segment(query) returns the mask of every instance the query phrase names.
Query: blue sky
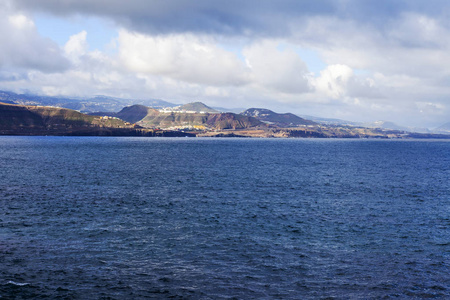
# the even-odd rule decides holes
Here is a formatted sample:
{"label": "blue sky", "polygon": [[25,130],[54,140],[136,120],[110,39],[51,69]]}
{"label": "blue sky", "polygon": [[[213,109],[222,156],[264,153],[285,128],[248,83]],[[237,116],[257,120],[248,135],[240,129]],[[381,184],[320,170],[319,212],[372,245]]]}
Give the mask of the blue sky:
{"label": "blue sky", "polygon": [[99,50],[104,51],[113,39],[117,37],[117,31],[113,24],[104,19],[93,16],[73,16],[64,18],[43,13],[38,13],[34,15],[33,20],[40,35],[47,37],[57,42],[59,46],[63,47],[67,42],[69,37],[83,31],[88,32],[87,39],[90,50]]}
{"label": "blue sky", "polygon": [[132,0],[126,2],[117,0],[89,0],[67,1],[43,0],[5,0],[0,5],[0,33],[3,43],[0,53],[0,89],[18,92],[27,91],[45,95],[88,97],[100,94],[118,97],[158,99],[179,103],[202,101],[211,106],[230,107],[265,107],[276,111],[361,121],[389,120],[403,125],[433,128],[450,121],[450,89],[447,84],[450,78],[450,5],[445,1],[375,1],[339,0],[304,1],[284,0],[236,1],[184,0],[162,1]]}

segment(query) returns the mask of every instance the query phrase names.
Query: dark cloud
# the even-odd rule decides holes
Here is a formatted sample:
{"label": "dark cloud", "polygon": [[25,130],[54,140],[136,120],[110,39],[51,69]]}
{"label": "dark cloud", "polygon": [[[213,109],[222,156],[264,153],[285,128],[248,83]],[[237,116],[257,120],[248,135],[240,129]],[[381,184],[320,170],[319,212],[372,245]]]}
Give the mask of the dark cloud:
{"label": "dark cloud", "polygon": [[443,24],[450,26],[449,20],[450,12],[450,6],[448,1],[444,0],[431,0],[427,1],[419,0],[398,0],[394,1],[388,0],[370,0],[364,1],[353,0],[349,1],[342,1],[342,5],[339,6],[339,12],[336,14],[342,19],[354,20],[356,23],[374,28],[383,33],[396,25],[397,20],[405,14],[418,14],[437,19]]}
{"label": "dark cloud", "polygon": [[234,0],[223,1],[213,0],[177,0],[167,1],[133,0],[126,1],[118,0],[77,0],[65,1],[43,0],[15,0],[15,5],[22,10],[41,11],[59,15],[83,14],[107,17],[128,28],[146,33],[168,33],[191,32],[228,35],[261,36],[285,36],[290,34],[290,24],[294,23],[298,26],[305,18],[317,16],[332,16],[371,25],[378,28],[382,28],[405,12],[417,12],[423,14],[436,15],[446,19],[449,14],[449,9],[442,9],[449,6],[445,0],[422,1],[418,0],[368,0],[364,1],[354,0],[320,0],[316,1],[304,0],[260,0],[256,1]]}
{"label": "dark cloud", "polygon": [[299,20],[310,15],[334,14],[338,11],[337,2],[332,0],[306,1],[289,0],[279,1],[266,0],[252,1],[233,0],[225,1],[198,0],[194,1],[185,0],[163,1],[134,0],[128,1],[117,0],[109,1],[93,1],[89,0],[67,1],[39,0],[18,0],[14,2],[18,8],[26,10],[47,12],[58,15],[85,14],[107,17],[126,27],[143,32],[155,33],[190,32],[212,33],[227,35],[254,35],[275,36],[286,35],[288,31],[288,24],[290,20]]}

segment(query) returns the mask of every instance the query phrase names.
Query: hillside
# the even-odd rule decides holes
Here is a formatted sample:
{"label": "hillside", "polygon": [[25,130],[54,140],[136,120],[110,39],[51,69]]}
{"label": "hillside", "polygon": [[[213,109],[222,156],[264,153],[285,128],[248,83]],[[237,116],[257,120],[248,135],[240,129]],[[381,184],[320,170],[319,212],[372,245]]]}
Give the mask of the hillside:
{"label": "hillside", "polygon": [[169,137],[178,137],[195,136],[195,134],[174,131],[140,128],[133,124],[124,121],[114,117],[104,117],[86,115],[70,109],[38,106],[25,106],[0,103],[0,135],[56,135],[79,136],[139,136],[154,137],[158,136]]}
{"label": "hillside", "polygon": [[208,106],[201,102],[192,102],[194,103],[190,103],[180,106],[176,107],[173,109],[180,111],[192,112],[201,113],[201,112],[208,113],[216,113],[220,112]]}
{"label": "hillside", "polygon": [[267,109],[257,108],[250,108],[241,113],[241,115],[257,118],[259,120],[263,122],[275,125],[281,127],[289,127],[303,125],[316,125],[316,123],[310,120],[307,120],[290,113],[279,114]]}
{"label": "hillside", "polygon": [[41,116],[27,109],[26,107],[22,106],[13,105],[13,104],[0,103],[0,130],[12,130],[22,128],[33,128],[44,129],[45,127],[44,121]]}
{"label": "hillside", "polygon": [[[100,113],[110,116],[119,118],[127,122],[134,123],[145,128],[155,128],[186,129],[184,128],[205,130],[214,129],[240,129],[258,126],[265,126],[262,122],[254,118],[232,113],[207,113],[203,111],[199,112],[193,112],[186,110],[182,112],[178,110],[172,111],[161,111],[141,105],[133,105],[123,108],[119,113]],[[209,107],[194,103],[192,106],[185,106],[189,109],[202,109]]]}
{"label": "hillside", "polygon": [[232,113],[219,113],[217,114],[209,114],[208,119],[206,123],[211,127],[218,129],[242,129],[265,125],[255,118]]}
{"label": "hillside", "polygon": [[239,115],[232,113],[190,113],[168,112],[161,112],[154,110],[150,110],[147,116],[137,123],[141,126],[149,128],[187,128],[192,127],[206,129],[240,129],[253,127],[263,125],[261,122],[254,118]]}
{"label": "hillside", "polygon": [[115,116],[123,120],[131,123],[135,123],[145,118],[149,113],[150,112],[155,110],[142,105],[133,105],[124,108],[119,112],[115,114]]}
{"label": "hillside", "polygon": [[131,123],[136,123],[140,121],[145,118],[149,114],[153,114],[159,111],[146,106],[140,105],[132,105],[122,108],[118,113],[110,112],[99,112],[91,113],[88,115],[99,116],[105,116],[118,118],[124,121]]}
{"label": "hillside", "polygon": [[18,132],[30,132],[51,133],[76,130],[98,128],[132,128],[135,126],[119,119],[86,115],[73,110],[61,108],[38,106],[23,106],[10,104],[0,103],[0,130],[2,134]]}
{"label": "hillside", "polygon": [[449,133],[450,133],[450,122],[448,122],[435,129],[436,132]]}

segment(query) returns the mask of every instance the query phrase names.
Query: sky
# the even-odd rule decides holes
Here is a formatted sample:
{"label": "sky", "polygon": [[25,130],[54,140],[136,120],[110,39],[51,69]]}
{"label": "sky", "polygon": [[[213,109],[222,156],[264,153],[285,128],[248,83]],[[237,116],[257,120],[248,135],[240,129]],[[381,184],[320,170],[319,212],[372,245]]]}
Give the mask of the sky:
{"label": "sky", "polygon": [[203,102],[210,106],[230,108],[268,108],[274,111],[366,122],[384,120],[407,126],[434,128],[450,121],[450,3],[446,0],[320,0],[316,1],[302,0],[189,0],[64,0],[0,0],[0,89],[21,93],[26,92],[52,96],[90,97],[96,95],[143,99],[160,99],[175,103]]}

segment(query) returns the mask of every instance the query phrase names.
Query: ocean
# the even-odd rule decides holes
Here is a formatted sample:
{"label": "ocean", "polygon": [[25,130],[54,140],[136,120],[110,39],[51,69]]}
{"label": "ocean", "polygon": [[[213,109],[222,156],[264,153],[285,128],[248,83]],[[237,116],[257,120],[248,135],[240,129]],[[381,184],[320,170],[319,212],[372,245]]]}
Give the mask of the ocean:
{"label": "ocean", "polygon": [[422,140],[258,139],[218,138],[4,137],[0,138],[0,299],[361,299],[450,298],[450,141]]}

